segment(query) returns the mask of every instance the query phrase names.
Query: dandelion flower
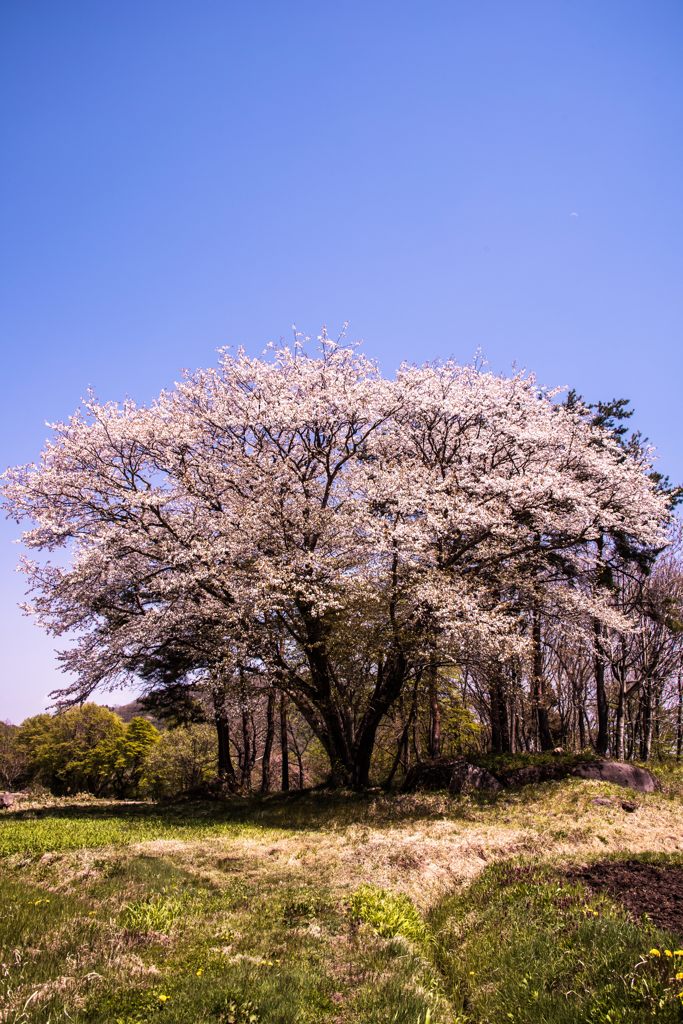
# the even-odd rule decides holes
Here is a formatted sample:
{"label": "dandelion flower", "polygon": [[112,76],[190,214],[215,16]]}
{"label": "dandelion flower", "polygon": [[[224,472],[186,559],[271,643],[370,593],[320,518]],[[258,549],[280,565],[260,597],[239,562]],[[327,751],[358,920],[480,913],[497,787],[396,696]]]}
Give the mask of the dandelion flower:
{"label": "dandelion flower", "polygon": [[650,955],[659,957],[662,955],[661,954],[660,950],[656,948],[653,948],[648,951]]}
{"label": "dandelion flower", "polygon": [[164,1003],[171,999],[170,995],[164,994],[162,993],[157,996],[157,998],[160,1003]]}

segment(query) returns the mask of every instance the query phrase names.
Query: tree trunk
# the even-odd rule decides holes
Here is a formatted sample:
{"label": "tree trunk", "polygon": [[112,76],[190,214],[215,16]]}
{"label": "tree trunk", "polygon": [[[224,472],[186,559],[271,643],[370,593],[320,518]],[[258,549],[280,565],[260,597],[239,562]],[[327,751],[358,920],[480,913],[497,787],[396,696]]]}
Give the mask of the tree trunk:
{"label": "tree trunk", "polygon": [[262,769],[261,792],[265,793],[269,792],[271,784],[271,761],[275,730],[275,711],[276,693],[272,688],[268,695],[266,715],[266,732],[262,764]]}
{"label": "tree trunk", "polygon": [[430,713],[429,724],[428,757],[437,759],[441,754],[441,719],[437,685],[438,675],[436,660],[433,655],[429,661],[428,680],[429,704]]}
{"label": "tree trunk", "polygon": [[625,711],[625,683],[623,670],[619,670],[619,685],[615,724],[615,749],[617,759],[621,761],[625,760],[625,735],[624,731]]}
{"label": "tree trunk", "polygon": [[577,706],[576,710],[578,729],[579,749],[584,750],[586,746],[586,734],[584,712],[584,707],[582,695],[579,693],[577,696]]}
{"label": "tree trunk", "polygon": [[298,789],[303,791],[305,783],[305,776],[302,753],[298,744],[295,744],[295,752],[297,760],[298,772]]}
{"label": "tree trunk", "polygon": [[242,758],[241,787],[243,791],[249,792],[251,788],[252,748],[252,739],[249,728],[249,716],[248,712],[245,708],[242,712],[242,729],[243,749]]}
{"label": "tree trunk", "polygon": [[677,689],[678,701],[677,705],[676,734],[676,760],[680,762],[683,751],[683,674],[679,672],[677,683]]}
{"label": "tree trunk", "polygon": [[284,792],[289,791],[289,760],[288,729],[286,699],[282,693],[280,705],[280,733],[281,755],[281,787]]}
{"label": "tree trunk", "polygon": [[652,741],[653,724],[652,707],[652,681],[648,680],[643,690],[644,698],[642,706],[642,733],[640,755],[641,761],[646,761],[650,760]]}
{"label": "tree trunk", "polygon": [[[405,722],[404,726],[397,742],[397,748],[390,772],[387,778],[383,784],[388,788],[391,786],[396,772],[408,749],[408,738],[410,727],[412,723],[412,710]],[[407,769],[404,764],[404,770],[407,771]]]}
{"label": "tree trunk", "polygon": [[605,665],[602,644],[602,625],[598,620],[594,620],[594,669],[595,673],[598,732],[595,745],[597,753],[602,756],[607,755],[609,743],[609,712],[606,692],[605,677]]}
{"label": "tree trunk", "polygon": [[490,692],[491,745],[493,753],[510,753],[510,740],[504,679],[500,670],[496,669],[490,684]]}
{"label": "tree trunk", "polygon": [[238,787],[236,775],[230,752],[230,729],[228,716],[223,712],[216,712],[215,721],[218,743],[218,777],[225,782],[231,790],[236,791]]}
{"label": "tree trunk", "polygon": [[538,741],[541,751],[551,750],[555,746],[550,728],[544,677],[543,670],[543,656],[540,611],[535,607],[533,614],[532,632],[533,636],[533,697]]}

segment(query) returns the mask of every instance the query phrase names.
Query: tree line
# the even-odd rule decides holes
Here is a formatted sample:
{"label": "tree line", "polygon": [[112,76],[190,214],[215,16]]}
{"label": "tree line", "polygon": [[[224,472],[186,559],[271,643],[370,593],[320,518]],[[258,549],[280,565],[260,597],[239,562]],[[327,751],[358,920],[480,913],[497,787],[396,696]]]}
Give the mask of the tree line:
{"label": "tree line", "polygon": [[[679,493],[654,471],[650,445],[627,429],[628,407],[622,400],[590,407],[576,395],[543,390],[529,374],[496,375],[477,365],[446,363],[402,367],[390,380],[356,348],[323,335],[313,355],[298,341],[258,360],[224,350],[218,367],[191,374],[149,406],[101,404],[92,396],[68,422],[58,425],[39,462],[4,474],[4,499],[10,515],[29,522],[23,542],[44,557],[23,561],[30,588],[28,609],[46,630],[72,640],[60,658],[70,681],[56,696],[63,706],[82,703],[98,688],[136,682],[148,708],[175,727],[210,724],[214,731],[218,774],[230,790],[273,786],[272,760],[279,755],[280,784],[312,778],[357,788],[398,779],[417,760],[485,748],[500,752],[591,748],[618,757],[681,756],[681,559],[673,508]],[[51,562],[49,553],[59,548],[69,555]]]}
{"label": "tree line", "polygon": [[159,730],[146,718],[138,716],[126,723],[114,711],[91,702],[54,715],[42,714],[26,719],[19,727],[0,722],[0,786],[8,790],[21,788],[46,789],[58,796],[86,793],[99,797],[126,799],[144,797],[170,797],[200,788],[217,775],[214,731],[203,725],[178,730],[172,734]]}

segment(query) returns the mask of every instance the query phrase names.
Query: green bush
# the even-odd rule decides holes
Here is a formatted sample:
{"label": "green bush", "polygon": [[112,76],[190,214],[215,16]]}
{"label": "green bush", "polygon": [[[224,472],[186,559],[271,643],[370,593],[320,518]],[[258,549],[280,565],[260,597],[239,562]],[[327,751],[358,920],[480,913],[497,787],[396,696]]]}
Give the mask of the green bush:
{"label": "green bush", "polygon": [[143,784],[144,791],[157,798],[172,797],[198,787],[214,778],[217,772],[217,750],[215,730],[208,725],[191,725],[176,728],[162,734],[159,741],[151,751],[146,763]]}

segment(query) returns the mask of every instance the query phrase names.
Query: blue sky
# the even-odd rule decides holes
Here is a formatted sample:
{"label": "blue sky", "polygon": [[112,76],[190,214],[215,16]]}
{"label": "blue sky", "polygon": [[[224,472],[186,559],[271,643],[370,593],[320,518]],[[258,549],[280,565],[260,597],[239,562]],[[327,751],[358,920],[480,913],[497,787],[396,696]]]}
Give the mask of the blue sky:
{"label": "blue sky", "polygon": [[[289,333],[292,322],[311,334],[325,321],[334,332],[345,319],[389,373],[400,361],[452,355],[467,361],[480,346],[495,369],[529,366],[544,384],[572,384],[589,399],[628,395],[638,410],[637,424],[658,444],[663,470],[683,480],[679,405],[683,363],[683,4],[664,1],[387,2],[154,0],[5,0],[0,7],[0,339],[5,386],[0,412],[0,464],[35,459],[47,434],[44,421],[68,416],[90,384],[101,398],[149,399],[184,368],[209,364],[220,344],[241,343],[253,352]],[[22,595],[13,523],[0,526],[0,718],[20,719],[41,709],[59,678],[52,653],[53,644],[15,608]]]}

